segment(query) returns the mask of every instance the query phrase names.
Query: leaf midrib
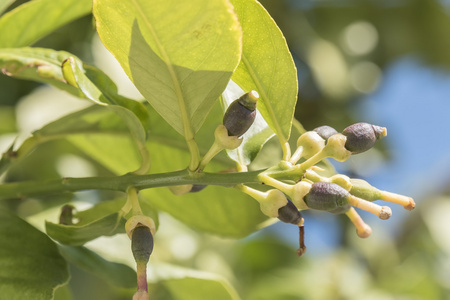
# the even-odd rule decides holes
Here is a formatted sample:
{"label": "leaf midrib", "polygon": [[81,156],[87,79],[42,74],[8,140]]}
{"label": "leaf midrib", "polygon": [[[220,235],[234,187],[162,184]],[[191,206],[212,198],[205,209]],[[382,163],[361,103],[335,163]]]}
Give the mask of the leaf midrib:
{"label": "leaf midrib", "polygon": [[184,135],[186,140],[190,140],[194,137],[192,129],[187,112],[186,105],[178,78],[176,73],[171,62],[170,58],[165,49],[161,43],[159,38],[155,30],[150,22],[146,16],[140,4],[136,0],[132,0],[136,8],[138,13],[143,21],[144,21],[145,25],[154,39],[154,40],[159,51],[162,56],[171,77],[174,87],[180,111],[183,127]]}

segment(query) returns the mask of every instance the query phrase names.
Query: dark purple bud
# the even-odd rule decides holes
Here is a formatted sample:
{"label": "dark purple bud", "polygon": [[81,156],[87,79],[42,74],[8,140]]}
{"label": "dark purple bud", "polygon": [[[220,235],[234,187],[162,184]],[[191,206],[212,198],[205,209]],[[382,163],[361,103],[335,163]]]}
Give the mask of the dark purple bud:
{"label": "dark purple bud", "polygon": [[132,233],[132,240],[131,244],[132,252],[136,262],[148,262],[150,256],[153,250],[153,237],[150,230],[147,226],[137,226]]}
{"label": "dark purple bud", "polygon": [[356,123],[344,129],[342,133],[347,137],[345,148],[354,154],[365,152],[374,146],[375,142],[385,136],[386,136],[386,128],[366,123]]}
{"label": "dark purple bud", "polygon": [[198,192],[202,190],[208,186],[206,185],[204,185],[194,184],[189,192],[189,193],[193,193]]}
{"label": "dark purple bud", "polygon": [[350,194],[349,192],[340,186],[334,183],[324,182],[317,182],[312,184],[311,190],[309,192],[304,198],[304,200],[308,207],[312,209],[327,211],[334,211],[338,209],[347,205]]}
{"label": "dark purple bud", "polygon": [[296,225],[297,225],[301,222],[302,218],[302,217],[296,206],[293,204],[291,200],[287,199],[288,203],[284,206],[278,209],[278,219],[286,223],[290,223]]}
{"label": "dark purple bud", "polygon": [[314,131],[326,141],[327,141],[329,137],[337,133],[338,133],[335,129],[329,126],[325,125],[323,126],[321,126],[314,129],[312,130]]}
{"label": "dark purple bud", "polygon": [[73,225],[73,213],[75,209],[76,208],[72,205],[66,204],[61,209],[60,217],[59,220],[59,224],[66,225]]}
{"label": "dark purple bud", "polygon": [[256,91],[252,91],[246,94],[245,94],[238,99],[232,102],[225,113],[223,120],[223,125],[227,128],[229,136],[241,136],[250,128],[254,121],[256,116],[256,106],[259,96]]}

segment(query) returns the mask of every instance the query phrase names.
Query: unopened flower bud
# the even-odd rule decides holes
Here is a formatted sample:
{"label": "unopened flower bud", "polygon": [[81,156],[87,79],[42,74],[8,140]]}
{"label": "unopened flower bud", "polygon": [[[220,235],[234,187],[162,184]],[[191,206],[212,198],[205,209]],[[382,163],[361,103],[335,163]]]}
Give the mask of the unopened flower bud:
{"label": "unopened flower bud", "polygon": [[132,235],[131,244],[132,252],[136,262],[143,262],[147,263],[153,250],[153,236],[150,230],[147,226],[137,226],[133,231]]}
{"label": "unopened flower bud", "polygon": [[183,195],[190,192],[192,190],[193,186],[192,184],[188,184],[186,185],[182,185],[170,186],[168,187],[171,192],[175,195],[178,196]]}
{"label": "unopened flower bud", "polygon": [[379,199],[381,199],[381,195],[380,191],[371,185],[366,181],[361,179],[351,179],[352,189],[351,187],[350,193],[355,196],[369,201],[373,201]]}
{"label": "unopened flower bud", "polygon": [[181,185],[173,186],[169,186],[169,190],[175,195],[178,196],[183,195],[189,193],[193,193],[198,192],[204,189],[207,185],[192,184],[189,184],[185,185]]}
{"label": "unopened flower bud", "polygon": [[348,204],[349,199],[350,195],[348,191],[336,184],[327,182],[317,182],[312,184],[311,190],[309,192],[304,198],[306,203],[309,208],[314,209],[326,211],[333,211],[339,208],[343,207]]}
{"label": "unopened flower bud", "polygon": [[229,136],[234,136],[238,137],[242,135],[250,128],[254,121],[256,116],[256,105],[259,98],[259,94],[255,91],[250,92],[245,94],[238,99],[232,102],[228,107],[223,118],[223,125],[227,128]]}
{"label": "unopened flower bud", "polygon": [[206,185],[199,184],[195,184],[191,187],[193,188],[188,192],[191,193],[195,193],[201,191],[208,186]]}
{"label": "unopened flower bud", "polygon": [[325,125],[318,127],[312,130],[318,133],[325,141],[327,141],[329,137],[337,133],[338,133],[335,129],[329,126]]}
{"label": "unopened flower bud", "polygon": [[374,146],[375,142],[385,136],[386,136],[387,132],[386,128],[366,123],[356,123],[344,129],[342,133],[348,138],[345,145],[346,149],[350,151],[354,154],[365,152]]}
{"label": "unopened flower bud", "polygon": [[278,219],[286,223],[290,223],[296,225],[297,225],[302,222],[302,217],[296,206],[288,199],[288,201],[286,205],[278,209]]}
{"label": "unopened flower bud", "polygon": [[73,225],[73,217],[74,219],[73,213],[75,209],[76,208],[72,205],[69,204],[62,206],[59,220],[59,224],[66,225]]}

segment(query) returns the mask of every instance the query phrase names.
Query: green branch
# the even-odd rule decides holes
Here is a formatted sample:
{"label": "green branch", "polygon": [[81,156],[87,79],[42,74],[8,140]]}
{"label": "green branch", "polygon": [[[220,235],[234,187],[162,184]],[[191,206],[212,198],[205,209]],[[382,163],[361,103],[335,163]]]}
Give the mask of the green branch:
{"label": "green branch", "polygon": [[126,192],[128,187],[134,187],[139,190],[157,187],[192,184],[231,186],[244,183],[261,183],[258,179],[258,175],[261,171],[230,173],[193,173],[186,170],[158,174],[142,175],[127,174],[122,176],[112,177],[67,178],[47,180],[31,181],[8,183],[0,185],[0,199],[4,199],[19,198],[31,196],[96,189],[97,190],[109,190]]}

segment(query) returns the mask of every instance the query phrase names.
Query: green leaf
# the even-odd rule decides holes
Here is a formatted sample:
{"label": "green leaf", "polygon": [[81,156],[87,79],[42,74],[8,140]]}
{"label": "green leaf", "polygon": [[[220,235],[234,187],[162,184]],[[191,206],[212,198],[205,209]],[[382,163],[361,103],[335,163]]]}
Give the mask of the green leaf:
{"label": "green leaf", "polygon": [[0,209],[0,294],[2,299],[15,300],[29,299],[44,300],[52,299],[55,288],[67,282],[69,275],[66,262],[60,254],[55,244],[43,233],[8,211]]}
{"label": "green leaf", "polygon": [[[101,71],[90,66],[91,75],[95,76],[97,80],[103,83],[103,90],[110,91],[108,95],[105,95],[99,87],[87,77],[83,68],[81,61],[80,61],[72,56],[62,63],[63,74],[66,80],[72,85],[78,87],[84,96],[95,103],[101,105],[106,105],[123,119],[128,126],[133,137],[142,143],[145,143],[146,134],[142,124],[137,115],[141,116],[144,123],[148,119],[148,115],[144,106],[138,102],[112,93],[116,87],[114,83]],[[131,110],[136,110],[136,114]]]}
{"label": "green leaf", "polygon": [[238,300],[240,299],[237,293],[231,285],[220,276],[210,273],[181,268],[169,265],[155,264],[154,267],[158,274],[163,274],[163,278],[157,282],[149,285],[149,290],[154,299],[163,300],[191,300],[204,299],[227,300]]}
{"label": "green leaf", "polygon": [[[80,221],[76,225],[84,225],[89,224],[92,220],[96,220],[113,213],[118,212],[124,205],[127,199],[121,198],[112,200],[102,202],[89,209],[77,212],[74,217]],[[156,228],[158,228],[159,224],[158,214],[152,206],[145,199],[141,199],[141,208],[144,214],[150,217],[154,220]],[[116,231],[118,233],[125,233],[124,227],[119,226]],[[127,219],[131,216],[131,212],[124,217]],[[141,195],[140,198],[144,198]]]}
{"label": "green leaf", "polygon": [[[242,165],[249,165],[257,156],[263,146],[274,134],[258,110],[257,111],[255,121],[246,133],[242,137],[243,141],[237,149],[233,150],[227,150],[227,153],[230,158]],[[231,79],[226,89],[224,92],[222,97],[225,111],[228,106],[235,100],[242,96],[245,92],[237,86]]]}
{"label": "green leaf", "polygon": [[[112,80],[100,70],[94,67],[84,64],[72,54],[64,51],[57,51],[50,49],[24,47],[26,48],[0,49],[0,67],[5,74],[19,78],[41,82],[50,84],[58,88],[66,91],[74,95],[88,99],[99,105],[113,105],[123,107],[134,113],[144,126],[148,123],[148,114],[146,108],[140,102],[118,95],[116,86]],[[140,135],[146,135],[136,128],[132,127]],[[127,113],[118,113],[122,116]]]}
{"label": "green leaf", "polygon": [[16,117],[15,111],[14,107],[10,106],[0,105],[0,120],[2,120],[0,123],[0,134],[10,133],[17,132]]}
{"label": "green leaf", "polygon": [[75,265],[101,278],[115,287],[124,288],[136,288],[136,272],[129,267],[123,264],[111,262],[104,259],[94,252],[84,247],[79,247],[65,246],[61,245],[59,248],[61,253],[66,260]]}
{"label": "green leaf", "polygon": [[[117,136],[129,136],[129,131],[122,119],[106,107],[95,105],[68,115],[46,125],[40,129],[34,132],[32,136],[25,140],[15,152],[13,152],[14,144],[3,154],[0,160],[0,174],[7,170],[11,165],[15,161],[26,156],[32,150],[40,144],[50,140],[61,138],[71,135],[80,135],[100,133],[107,134],[113,134]],[[135,167],[139,167],[139,160],[136,160]],[[130,139],[126,138],[127,142]],[[134,145],[131,146],[133,150]]]}
{"label": "green leaf", "polygon": [[4,12],[15,0],[0,0],[0,14]]}
{"label": "green leaf", "polygon": [[[125,233],[125,221],[124,215],[120,211],[127,200],[120,198],[113,200],[105,201],[98,204],[87,210],[77,212],[72,216],[79,222],[75,224],[57,224],[46,221],[46,228],[47,234],[56,240],[64,244],[74,246],[82,245],[87,242],[102,236],[111,236],[120,233]],[[157,212],[154,208],[146,199],[142,199],[141,207],[144,214],[152,218],[155,222],[156,228],[158,227],[159,223]],[[131,217],[131,211],[125,218]],[[66,220],[67,223],[71,223],[74,220]]]}
{"label": "green leaf", "polygon": [[178,1],[175,5],[169,1],[127,0],[96,0],[94,4],[93,12],[96,19],[98,32],[103,43],[112,52],[141,93],[167,122],[189,141],[201,126],[211,108],[225,88],[232,73],[238,64],[240,58],[241,36],[240,28],[228,2],[224,0],[204,0]]}
{"label": "green leaf", "polygon": [[82,245],[85,243],[101,236],[110,236],[116,234],[118,228],[122,228],[126,224],[119,213],[113,213],[92,221],[79,225],[67,225],[57,224],[47,221],[46,222],[46,231],[49,236],[63,244],[75,246]]}
{"label": "green leaf", "polygon": [[148,119],[148,113],[144,106],[139,102],[120,96],[114,92],[116,88],[115,84],[102,72],[90,66],[90,73],[101,85],[107,93],[106,95],[97,85],[87,77],[86,72],[83,68],[81,61],[74,57],[70,57],[62,63],[63,74],[66,80],[72,85],[78,87],[84,96],[95,103],[101,105],[105,105],[110,109],[120,116],[127,125],[133,138],[137,145],[142,157],[142,163],[140,172],[145,173],[148,171],[149,163],[148,153],[145,147],[146,135],[144,127]]}
{"label": "green leaf", "polygon": [[[140,163],[139,154],[133,141],[130,137],[125,135],[116,134],[112,133],[86,134],[79,134],[66,137],[66,139],[77,147],[93,159],[104,166],[112,172],[118,175],[122,175],[133,171],[138,168]],[[152,170],[154,164],[152,162]],[[154,161],[153,156],[151,161]]]}
{"label": "green leaf", "polygon": [[48,139],[52,137],[59,137],[74,134],[110,133],[119,135],[123,134],[128,136],[129,132],[127,127],[120,117],[104,106],[94,105],[81,110],[65,116],[57,120],[46,125],[33,133],[33,135],[42,139]]}
{"label": "green leaf", "polygon": [[204,299],[227,300],[238,300],[239,298],[236,293],[229,285],[225,285],[224,282],[206,279],[186,277],[186,278],[175,279],[160,281],[158,284],[150,286],[150,289],[154,298],[161,300],[191,300]]}
{"label": "green leaf", "polygon": [[297,98],[298,88],[296,68],[282,33],[265,9],[256,0],[231,0],[237,14],[243,30],[243,49],[241,62],[231,78],[245,91],[256,90],[260,96],[257,107],[269,125],[283,143],[288,141]]}
{"label": "green leaf", "polygon": [[[147,128],[149,117],[147,110],[143,104],[137,101],[132,100],[117,94],[117,88],[113,81],[101,71],[89,65],[84,65],[80,60],[69,53],[61,51],[55,51],[50,49],[32,48],[21,48],[19,49],[0,49],[0,66],[6,74],[20,78],[43,82],[51,84],[70,93],[83,98],[86,98],[99,105],[106,106],[120,116],[123,121],[128,126],[129,132],[134,139],[141,157],[142,163],[137,165],[136,169],[139,168],[137,172],[146,173],[150,162],[147,151],[145,148],[146,134],[145,128]],[[61,133],[62,128],[68,128],[68,125],[64,125],[62,121],[57,122],[62,127],[52,126],[50,127]],[[2,167],[3,171],[7,167]],[[80,128],[80,125],[74,128]],[[74,125],[72,121],[70,125]]]}
{"label": "green leaf", "polygon": [[[0,48],[17,47],[28,46],[60,27],[72,21],[90,13],[92,9],[92,0],[59,0],[56,2],[53,0],[34,0],[21,5],[4,15],[0,19]],[[32,27],[30,24],[34,24]]]}
{"label": "green leaf", "polygon": [[81,96],[81,95],[78,89],[67,84],[62,74],[61,69],[62,62],[73,54],[63,51],[56,51],[51,49],[35,48],[26,48],[10,48],[0,49],[0,68],[4,74],[22,79],[31,80],[50,84],[58,88],[66,91],[76,96]]}
{"label": "green leaf", "polygon": [[197,193],[190,193],[180,196],[176,196],[171,193],[168,188],[157,188],[140,191],[144,195],[159,209],[167,212],[190,227],[202,231],[229,237],[240,238],[244,237],[262,227],[261,223],[268,219],[261,212],[258,202],[243,193],[232,188],[228,188],[216,186],[209,186]]}

